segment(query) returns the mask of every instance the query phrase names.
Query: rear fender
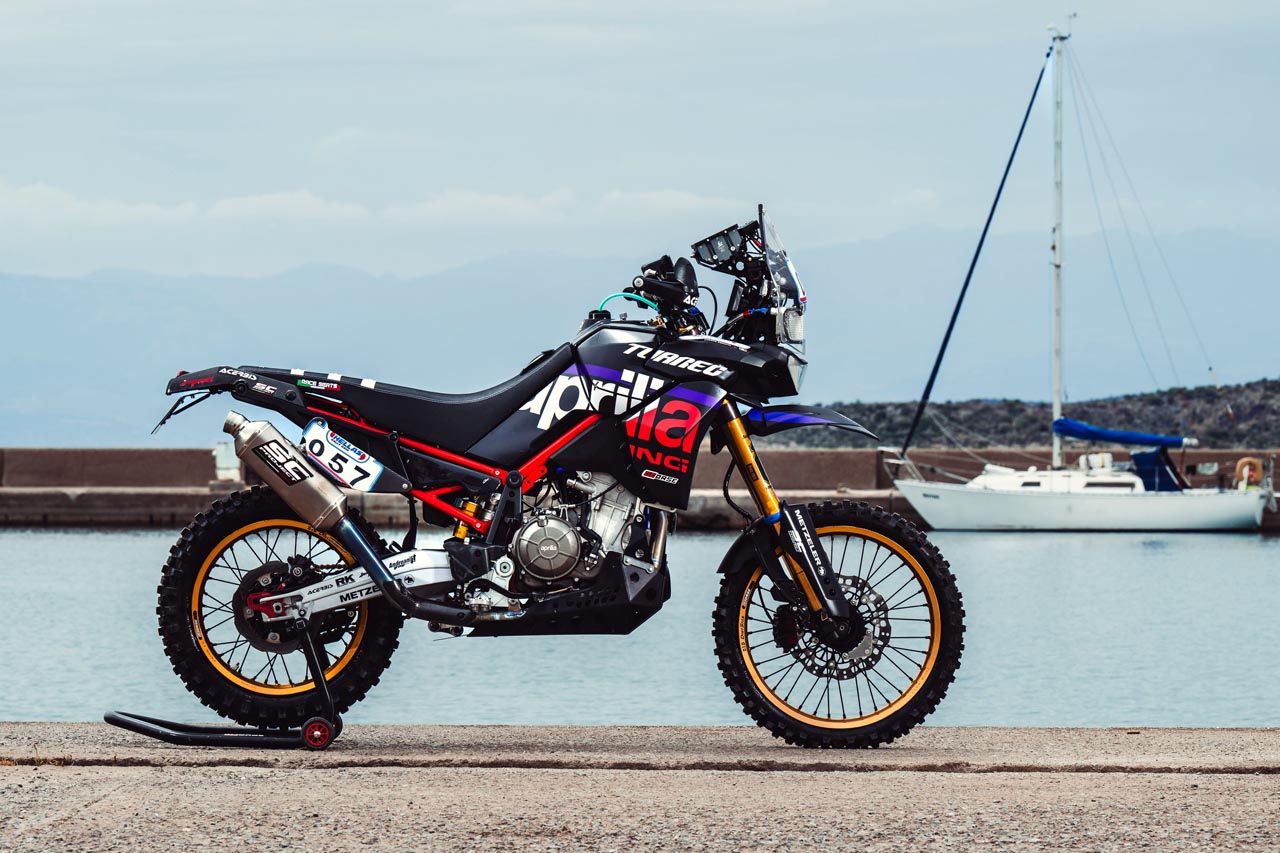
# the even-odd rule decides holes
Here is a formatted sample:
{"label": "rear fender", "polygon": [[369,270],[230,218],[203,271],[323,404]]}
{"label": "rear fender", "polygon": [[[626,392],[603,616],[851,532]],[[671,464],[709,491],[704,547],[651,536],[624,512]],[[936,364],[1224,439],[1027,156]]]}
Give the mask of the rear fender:
{"label": "rear fender", "polygon": [[[193,372],[181,372],[167,382],[166,395],[183,394],[205,391],[214,393],[231,392],[238,398],[250,402],[262,402],[254,397],[286,398],[285,391],[292,390],[292,386],[241,368],[226,366],[217,366]],[[287,399],[297,399],[296,392]]]}
{"label": "rear fender", "polygon": [[217,394],[229,392],[235,399],[279,412],[303,427],[309,422],[310,416],[297,389],[291,385],[256,373],[251,370],[226,366],[216,366],[193,372],[181,372],[167,382],[165,394],[169,396],[180,395],[152,432],[158,431],[172,417]]}

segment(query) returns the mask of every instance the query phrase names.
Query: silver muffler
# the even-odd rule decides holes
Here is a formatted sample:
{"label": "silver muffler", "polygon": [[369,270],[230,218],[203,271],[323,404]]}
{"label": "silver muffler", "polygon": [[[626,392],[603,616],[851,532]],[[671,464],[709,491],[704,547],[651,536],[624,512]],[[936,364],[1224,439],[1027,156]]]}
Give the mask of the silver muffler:
{"label": "silver muffler", "polygon": [[345,495],[269,422],[252,421],[233,411],[228,413],[223,430],[234,438],[235,454],[269,486],[312,528],[322,531],[333,529],[347,514],[347,500]]}
{"label": "silver muffler", "polygon": [[[406,616],[440,622],[447,625],[470,625],[477,619],[472,611],[435,601],[416,599],[392,573],[374,548],[348,516],[346,496],[312,462],[267,421],[250,421],[236,412],[229,412],[223,430],[234,437],[236,455],[284,500],[293,511],[313,529],[332,532],[365,571],[385,597]],[[338,597],[344,603],[356,600],[363,594],[356,590],[344,590]],[[429,575],[436,583],[444,578],[439,571]]]}

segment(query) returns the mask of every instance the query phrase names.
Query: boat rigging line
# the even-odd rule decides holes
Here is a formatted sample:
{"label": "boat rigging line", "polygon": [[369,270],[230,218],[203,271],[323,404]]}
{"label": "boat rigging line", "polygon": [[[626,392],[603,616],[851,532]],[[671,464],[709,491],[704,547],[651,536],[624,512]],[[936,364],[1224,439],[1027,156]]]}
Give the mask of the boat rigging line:
{"label": "boat rigging line", "polygon": [[905,457],[928,402],[947,348],[995,213],[1030,116],[1050,58],[1053,51],[1051,47],[1046,53],[1012,149],[1004,170],[957,300],[928,380],[901,449],[901,455]]}
{"label": "boat rigging line", "polygon": [[[979,441],[984,442],[984,447],[1000,447],[999,442],[992,437],[978,432],[944,416],[935,409],[929,412],[929,416],[937,429],[960,450],[987,464],[991,464],[991,460],[978,456],[961,442],[951,431],[964,433]],[[1042,455],[1037,455],[1015,448],[1002,448],[1008,453],[1039,465],[1049,464]]]}
{"label": "boat rigging line", "polygon": [[[1095,115],[1138,210],[1149,238],[1194,338],[1216,390],[1222,391],[1222,386],[1203,338],[1186,301],[1180,285],[1161,243],[1157,237],[1144,204],[1101,110],[1075,50],[1071,49],[1070,69],[1073,89],[1083,93],[1084,97],[1076,96],[1082,111],[1089,120],[1094,137],[1098,140],[1097,128],[1092,125]],[[1119,198],[1112,183],[1112,189],[1127,235],[1129,231],[1128,223],[1120,206]],[[1232,424],[1237,421],[1229,400],[1222,400]],[[1105,154],[1100,141],[1097,141],[1100,154],[1105,160]],[[1139,264],[1139,272],[1145,287],[1146,281]],[[1162,341],[1169,350],[1161,329]],[[1129,234],[1131,247],[1134,241]],[[1175,369],[1175,382],[1178,377]],[[1156,321],[1159,328],[1158,315]]]}
{"label": "boat rigging line", "polygon": [[[1116,201],[1116,210],[1121,222],[1139,280],[1142,285],[1175,385],[1182,385],[1157,306],[1123,207],[1119,202],[1120,198],[1098,130],[1098,125],[1101,121],[1100,112],[1091,97],[1091,91],[1083,87],[1086,81],[1076,66],[1074,50],[1071,62],[1065,64],[1070,75],[1080,75],[1081,86],[1087,97],[1080,102],[1082,116],[1088,124],[1097,146],[1104,175]],[[1119,160],[1118,151],[1112,142],[1113,155]],[[1095,122],[1095,112],[1099,118]]]}
{"label": "boat rigging line", "polygon": [[[1154,389],[1158,389],[1162,386],[1157,378],[1144,348],[1122,287],[1101,207],[1084,130],[1084,121],[1076,121],[1076,125],[1079,136],[1083,160],[1101,236],[1115,289],[1125,318],[1132,335],[1139,355]],[[1074,74],[1070,78],[1073,97],[1082,114],[1084,113],[1083,97]]]}

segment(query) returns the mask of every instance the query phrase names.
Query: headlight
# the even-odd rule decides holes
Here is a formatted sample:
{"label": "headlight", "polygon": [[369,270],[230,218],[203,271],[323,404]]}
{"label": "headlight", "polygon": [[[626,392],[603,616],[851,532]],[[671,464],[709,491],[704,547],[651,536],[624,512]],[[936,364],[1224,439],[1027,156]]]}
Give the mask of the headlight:
{"label": "headlight", "polygon": [[778,316],[777,327],[777,336],[779,344],[789,345],[799,352],[804,352],[804,314],[796,308],[788,308]]}

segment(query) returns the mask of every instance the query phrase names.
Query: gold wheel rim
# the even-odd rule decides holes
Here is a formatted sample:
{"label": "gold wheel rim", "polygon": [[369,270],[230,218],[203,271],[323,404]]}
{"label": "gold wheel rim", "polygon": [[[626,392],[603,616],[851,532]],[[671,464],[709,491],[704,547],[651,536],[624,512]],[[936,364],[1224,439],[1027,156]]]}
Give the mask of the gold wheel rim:
{"label": "gold wheel rim", "polygon": [[875,542],[900,559],[910,570],[924,592],[930,620],[930,635],[926,654],[919,672],[895,700],[866,714],[838,719],[816,716],[791,705],[770,686],[755,662],[749,641],[749,613],[753,595],[763,575],[763,568],[757,566],[747,584],[739,607],[738,634],[741,654],[747,670],[757,689],[770,705],[793,719],[818,728],[842,730],[870,726],[896,713],[917,695],[933,671],[941,643],[941,615],[936,592],[930,579],[917,559],[898,543],[884,535],[868,529],[845,525],[818,528],[818,536],[843,535]]}
{"label": "gold wheel rim", "polygon": [[[200,604],[211,569],[227,549],[245,536],[269,528],[293,529],[322,540],[332,548],[347,565],[354,565],[354,559],[335,539],[293,519],[273,519],[253,523],[240,528],[226,537],[210,551],[200,569],[193,585],[189,611],[191,625],[197,644],[207,660],[219,674],[239,687],[258,694],[274,696],[285,696],[298,694],[314,689],[314,679],[282,685],[261,683],[245,677],[231,668],[216,652],[208,639]],[[361,602],[357,608],[358,613],[355,633],[342,655],[325,670],[325,680],[330,681],[342,672],[351,661],[359,647],[368,624],[368,602]]]}

